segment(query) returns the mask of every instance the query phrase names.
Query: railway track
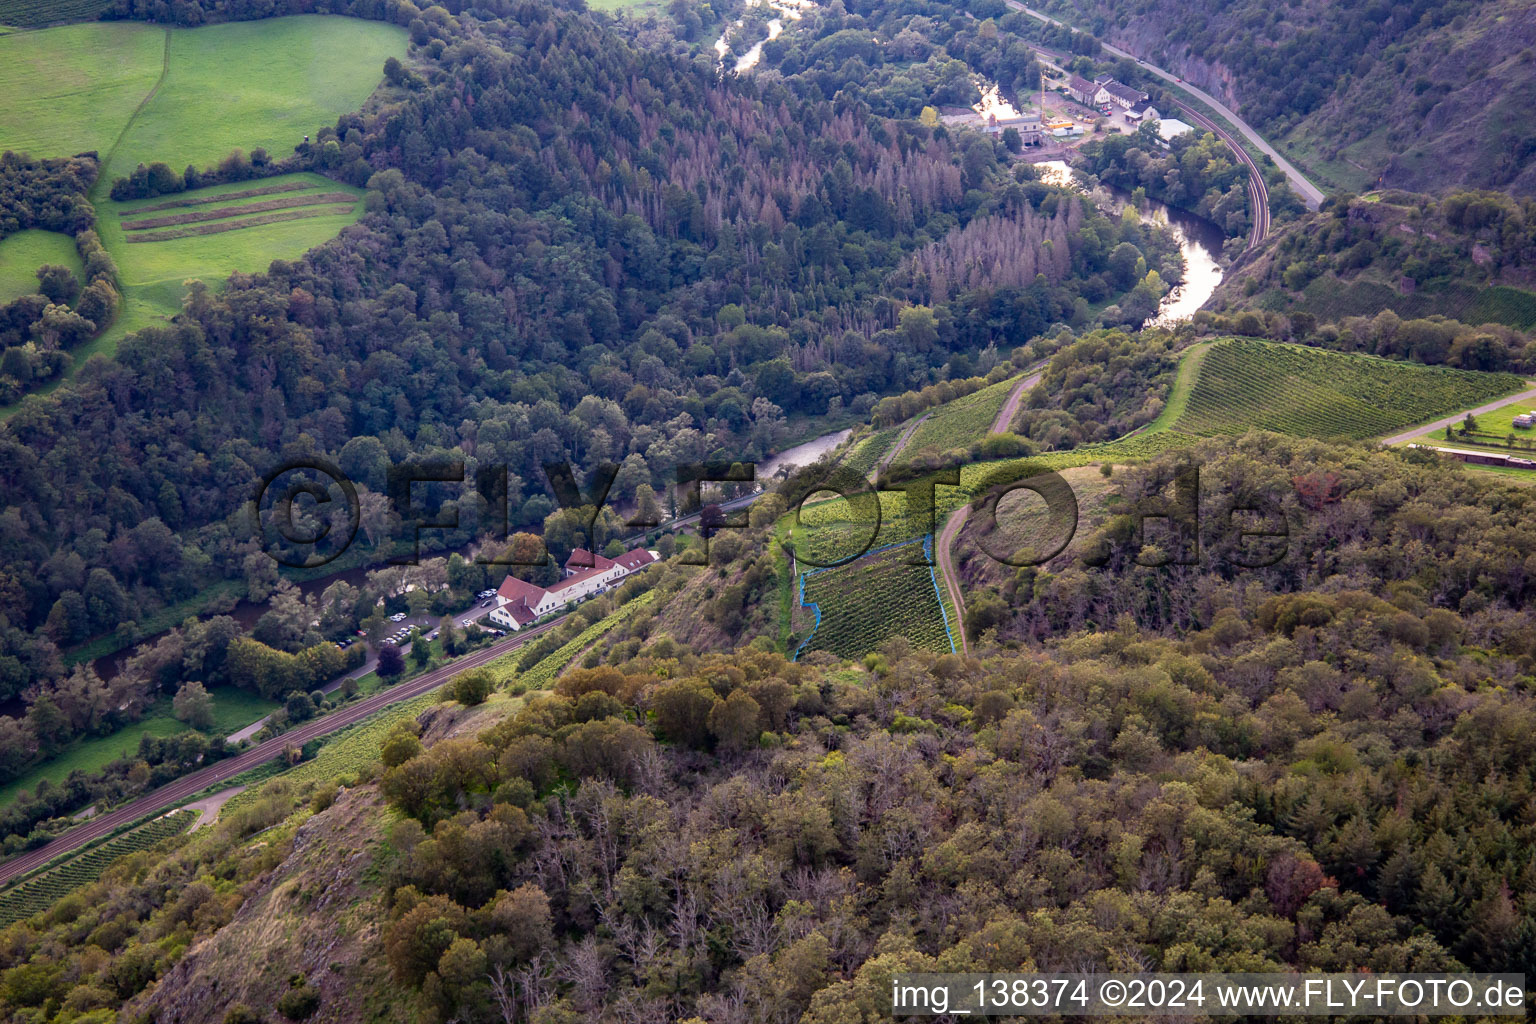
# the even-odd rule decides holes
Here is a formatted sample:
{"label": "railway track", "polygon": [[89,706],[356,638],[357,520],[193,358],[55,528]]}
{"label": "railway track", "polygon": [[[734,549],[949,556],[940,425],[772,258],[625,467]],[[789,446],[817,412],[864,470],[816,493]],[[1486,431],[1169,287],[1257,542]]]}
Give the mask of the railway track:
{"label": "railway track", "polygon": [[[1247,248],[1250,251],[1256,248],[1268,234],[1270,225],[1269,191],[1258,164],[1241,142],[1222,126],[1201,112],[1174,96],[1173,102],[1185,116],[1197,125],[1217,135],[1249,171],[1249,179],[1246,189],[1253,221]],[[1055,62],[1058,71],[1071,56],[1035,43],[1026,43],[1031,49]],[[1010,0],[1009,7],[1035,14],[1015,0]]]}
{"label": "railway track", "polygon": [[1217,135],[1249,170],[1249,179],[1247,189],[1253,222],[1248,245],[1249,250],[1256,248],[1268,234],[1270,223],[1269,192],[1259,166],[1245,147],[1226,130],[1212,119],[1175,97],[1174,102],[1184,115],[1203,128]]}
{"label": "railway track", "polygon": [[289,746],[301,746],[310,741],[363,721],[386,706],[427,693],[464,671],[482,666],[518,648],[564,621],[565,615],[528,631],[507,638],[416,678],[397,685],[322,718],[307,723],[165,785],[118,808],[96,816],[37,849],[0,863],[0,886],[43,865],[152,814],[168,809],[210,786],[229,779],[281,755]]}

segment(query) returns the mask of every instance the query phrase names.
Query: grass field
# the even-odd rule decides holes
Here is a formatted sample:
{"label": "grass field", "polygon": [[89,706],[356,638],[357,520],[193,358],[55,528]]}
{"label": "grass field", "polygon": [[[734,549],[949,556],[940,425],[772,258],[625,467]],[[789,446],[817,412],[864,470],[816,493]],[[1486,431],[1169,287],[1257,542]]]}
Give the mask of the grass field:
{"label": "grass field", "polygon": [[38,288],[37,269],[45,264],[64,265],[73,270],[78,278],[83,278],[83,267],[72,237],[61,233],[38,230],[27,230],[10,235],[0,241],[0,304],[7,303],[20,296],[36,292]]}
{"label": "grass field", "polygon": [[0,150],[26,151],[37,157],[59,157],[94,149],[104,157],[161,76],[167,30],[142,23],[114,22],[70,25],[33,32],[17,32],[0,38],[0,125]]}
{"label": "grass field", "polygon": [[111,0],[0,0],[0,32],[4,32],[6,27],[33,28],[45,25],[67,22],[88,21],[98,17],[111,6]]}
{"label": "grass field", "polygon": [[[223,185],[167,197],[121,203],[107,201],[98,204],[98,227],[104,244],[118,262],[125,287],[133,291],[161,284],[170,290],[164,296],[140,295],[170,313],[180,304],[182,281],[195,276],[215,284],[235,271],[261,271],[274,259],[293,259],[330,238],[360,217],[362,192],[314,174],[302,174]],[[134,244],[128,241],[133,236],[157,235],[178,226],[152,231],[124,230],[147,221],[159,222],[168,217],[215,214],[222,218],[179,226],[242,225],[239,230]],[[220,197],[275,186],[303,186],[278,193],[224,200]],[[250,223],[275,212],[301,213],[303,218],[273,223]],[[303,205],[330,196],[343,197],[316,205]]]}
{"label": "grass field", "polygon": [[[170,699],[162,699],[140,720],[108,736],[84,738],[72,742],[54,757],[8,783],[0,787],[0,808],[10,803],[23,792],[32,790],[44,779],[59,785],[77,768],[88,773],[99,771],[113,761],[136,752],[144,736],[167,737],[189,730],[189,726],[173,717]],[[214,724],[206,733],[211,736],[224,737],[274,710],[279,704],[232,687],[218,687],[210,691],[214,698]]]}
{"label": "grass field", "polygon": [[[342,17],[307,15],[184,29],[165,29],[134,23],[75,25],[0,36],[0,149],[26,150],[36,156],[64,156],[94,148],[106,164],[93,194],[101,239],[119,266],[124,302],[111,328],[74,352],[73,369],[94,355],[113,355],[121,338],[178,312],[185,279],[196,277],[217,286],[233,271],[260,272],[274,259],[292,259],[330,238],[361,215],[361,193],[315,175],[285,176],[121,205],[105,199],[112,180],[130,173],[139,162],[163,161],[175,170],[217,163],[234,149],[266,148],[276,159],[286,155],[304,138],[360,106],[381,81],[384,60],[405,55],[406,33],[396,26]],[[200,201],[274,184],[301,183],[305,190],[280,194],[305,202],[245,211],[242,220],[189,220],[141,235],[130,245],[123,216],[143,206],[177,203],[175,215],[214,209]],[[272,202],[279,194],[228,201],[230,206]],[[347,199],[321,203],[318,196],[345,192]],[[1,421],[20,406],[0,409]],[[37,391],[44,394],[58,385],[57,379]]]}
{"label": "grass field", "polygon": [[924,560],[924,546],[914,542],[863,557],[847,566],[808,573],[803,580],[805,604],[820,607],[820,622],[800,652],[828,651],[845,658],[861,657],[894,636],[904,636],[917,648],[948,654],[952,649],[931,567],[906,563]]}
{"label": "grass field", "polygon": [[130,21],[69,25],[0,37],[0,94],[8,100],[0,110],[0,148],[31,152],[35,156],[65,156],[91,149],[112,160],[102,173],[105,186],[141,162],[163,161],[179,172],[191,162],[203,167],[238,149],[267,148],[276,157],[288,154],[303,138],[360,106],[381,80],[384,60],[405,55],[406,33],[399,27],[351,18],[307,15],[172,30]]}
{"label": "grass field", "polygon": [[163,161],[179,172],[191,162],[201,166],[214,162],[236,149],[267,148],[276,158],[289,154],[302,139],[361,106],[380,81],[385,59],[405,57],[406,33],[396,26],[349,18],[308,15],[171,30],[165,78],[125,132],[104,175],[107,180],[130,173],[139,162]]}
{"label": "grass field", "polygon": [[937,455],[956,448],[964,448],[988,435],[992,424],[1018,379],[1008,379],[988,386],[972,394],[937,407],[915,430],[907,445],[897,457],[897,462],[925,455]]}
{"label": "grass field", "polygon": [[129,854],[150,848],[170,837],[180,834],[190,827],[199,816],[197,811],[178,810],[154,819],[79,853],[65,861],[17,884],[0,894],[0,927],[45,911],[64,896],[97,880],[112,863]]}
{"label": "grass field", "polygon": [[1427,421],[1524,389],[1516,375],[1477,373],[1242,339],[1218,342],[1205,354],[1186,408],[1172,429],[1193,436],[1232,434],[1256,428],[1299,436],[1365,439]]}

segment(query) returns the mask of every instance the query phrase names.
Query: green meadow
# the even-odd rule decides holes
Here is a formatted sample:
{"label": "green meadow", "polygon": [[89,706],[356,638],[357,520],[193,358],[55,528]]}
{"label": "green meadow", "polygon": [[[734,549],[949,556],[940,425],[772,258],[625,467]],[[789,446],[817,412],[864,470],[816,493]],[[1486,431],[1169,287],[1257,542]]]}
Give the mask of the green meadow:
{"label": "green meadow", "polygon": [[343,17],[308,15],[169,31],[165,78],[126,130],[103,177],[107,179],[128,175],[140,162],[162,161],[179,172],[190,163],[201,167],[219,161],[233,149],[266,148],[276,158],[288,155],[303,139],[361,106],[382,78],[382,68],[387,57],[405,57],[406,32],[395,26]]}
{"label": "green meadow", "polygon": [[[296,174],[236,183],[167,196],[129,202],[98,201],[98,232],[119,266],[125,287],[173,313],[179,304],[185,279],[196,277],[214,284],[236,271],[263,271],[272,260],[295,258],[332,237],[361,215],[362,191],[313,174]],[[199,221],[197,227],[221,226],[235,229],[151,242],[129,242],[130,237],[161,233],[165,230],[129,231],[124,227],[151,217],[162,219],[190,213],[226,215],[221,219]],[[298,185],[284,191],[211,203],[204,200],[261,189]],[[266,223],[252,223],[264,216],[290,212],[302,218]],[[328,194],[349,198],[321,205],[298,205]],[[294,203],[278,209],[247,212],[249,206]],[[164,207],[172,203],[179,205],[140,213],[146,207]],[[346,212],[332,212],[343,205]]]}
{"label": "green meadow", "polygon": [[166,29],[141,23],[114,22],[71,25],[30,32],[14,32],[0,37],[0,149],[44,157],[68,156],[93,149],[105,156],[162,74]]}
{"label": "green meadow", "polygon": [[7,303],[20,296],[38,291],[37,269],[46,264],[67,266],[79,277],[83,275],[83,267],[73,239],[65,234],[39,230],[27,230],[0,239],[0,304]]}
{"label": "green meadow", "polygon": [[[191,277],[217,287],[234,271],[261,272],[275,259],[294,259],[335,235],[362,215],[361,191],[312,174],[260,179],[124,204],[107,199],[112,180],[130,174],[139,163],[163,162],[177,170],[215,165],[234,150],[266,149],[275,160],[287,156],[301,140],[363,105],[382,79],[385,59],[406,56],[406,32],[397,26],[337,16],[306,15],[183,29],[132,23],[82,24],[0,35],[0,147],[51,158],[95,149],[104,162],[93,196],[101,239],[119,267],[123,303],[109,330],[72,352],[75,367],[96,354],[112,355],[121,337],[177,313]],[[0,243],[0,302],[34,289],[37,265],[66,260],[31,233]],[[137,233],[124,228],[146,206],[181,205],[152,214],[185,222]],[[215,204],[208,200],[275,185],[300,187]],[[1,420],[18,407],[0,409]],[[79,265],[70,245],[70,265]]]}
{"label": "green meadow", "polygon": [[[65,746],[57,755],[0,788],[0,808],[12,802],[24,791],[32,791],[42,780],[61,785],[75,769],[91,773],[98,772],[115,760],[136,753],[142,738],[149,736],[163,738],[187,731],[191,728],[173,717],[170,699],[160,699],[142,719],[106,736],[80,738]],[[216,687],[210,689],[214,704],[214,722],[207,735],[215,737],[227,736],[277,709],[278,703],[232,687]]]}

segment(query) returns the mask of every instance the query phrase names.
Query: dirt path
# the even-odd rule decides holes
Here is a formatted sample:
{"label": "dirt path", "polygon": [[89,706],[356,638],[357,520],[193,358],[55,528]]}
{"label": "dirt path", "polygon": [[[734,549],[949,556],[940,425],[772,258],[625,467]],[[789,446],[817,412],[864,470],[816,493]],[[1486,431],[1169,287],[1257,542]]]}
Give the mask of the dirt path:
{"label": "dirt path", "polygon": [[182,809],[200,811],[200,816],[192,827],[192,831],[214,823],[217,819],[220,809],[226,802],[246,789],[245,784],[225,789],[198,800],[185,804]]}
{"label": "dirt path", "polygon": [[956,612],[956,628],[960,641],[960,653],[968,654],[968,644],[965,633],[963,596],[952,554],[954,541],[967,519],[970,507],[967,503],[952,513],[938,537],[935,546],[935,556],[946,588]]}
{"label": "dirt path", "polygon": [[932,415],[931,410],[915,420],[905,429],[891,449],[878,463],[876,469],[876,475],[884,471],[894,460],[899,453],[903,450],[918,427]]}
{"label": "dirt path", "polygon": [[[1463,412],[1444,418],[1423,426],[1385,438],[1381,443],[1388,446],[1399,444],[1431,433],[1462,421],[1468,413]],[[1470,411],[1473,416],[1483,415],[1517,402],[1536,400],[1536,388],[1481,406]],[[1528,380],[1527,384],[1536,384]]]}
{"label": "dirt path", "polygon": [[1004,433],[1008,430],[1026,393],[1039,383],[1043,375],[1043,371],[1038,371],[1023,378],[1010,394],[1000,411],[991,428],[991,433]]}

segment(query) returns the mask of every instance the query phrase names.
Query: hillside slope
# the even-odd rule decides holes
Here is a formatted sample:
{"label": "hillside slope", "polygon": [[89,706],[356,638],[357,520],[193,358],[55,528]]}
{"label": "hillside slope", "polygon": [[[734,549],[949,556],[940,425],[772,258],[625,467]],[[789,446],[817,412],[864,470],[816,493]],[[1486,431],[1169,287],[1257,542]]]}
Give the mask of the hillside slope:
{"label": "hillside slope", "polygon": [[1333,4],[1323,0],[1288,0],[1275,4],[1241,0],[1215,8],[1199,0],[1095,0],[1086,6],[1054,0],[1040,6],[1176,73],[1223,99],[1328,186],[1359,189],[1377,184],[1427,190],[1459,185],[1536,193],[1536,132],[1528,113],[1536,99],[1536,67],[1530,47],[1536,42],[1536,8],[1524,0],[1481,3],[1428,1]]}
{"label": "hillside slope", "polygon": [[1216,311],[1248,309],[1309,313],[1323,320],[1374,314],[1388,308],[1405,318],[1445,315],[1469,324],[1495,323],[1521,330],[1536,328],[1536,204],[1491,192],[1456,192],[1439,201],[1425,195],[1391,190],[1358,198],[1342,197],[1268,238],[1261,249],[1234,268],[1220,284],[1207,308]]}

